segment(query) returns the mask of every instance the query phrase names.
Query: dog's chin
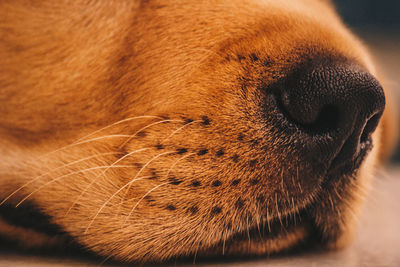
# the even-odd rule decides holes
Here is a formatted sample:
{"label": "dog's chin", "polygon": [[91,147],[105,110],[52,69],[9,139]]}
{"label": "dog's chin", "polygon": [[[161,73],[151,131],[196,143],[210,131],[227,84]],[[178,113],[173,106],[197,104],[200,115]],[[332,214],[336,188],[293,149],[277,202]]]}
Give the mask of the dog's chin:
{"label": "dog's chin", "polygon": [[[362,147],[359,155],[351,161],[338,165],[331,164],[323,178],[322,183],[311,197],[299,196],[298,206],[287,210],[283,210],[278,214],[270,214],[254,225],[244,230],[238,231],[210,248],[198,250],[197,257],[206,259],[220,257],[227,259],[263,256],[273,254],[281,254],[316,248],[338,249],[351,242],[355,221],[341,217],[354,211],[347,211],[353,208],[348,206],[348,197],[354,192],[346,192],[346,190],[358,190],[350,186],[358,179],[363,168],[363,164],[367,159],[373,147],[371,139],[364,148]],[[328,201],[324,199],[327,195],[331,196]],[[342,188],[335,188],[342,185]],[[325,215],[331,212],[330,216]]]}

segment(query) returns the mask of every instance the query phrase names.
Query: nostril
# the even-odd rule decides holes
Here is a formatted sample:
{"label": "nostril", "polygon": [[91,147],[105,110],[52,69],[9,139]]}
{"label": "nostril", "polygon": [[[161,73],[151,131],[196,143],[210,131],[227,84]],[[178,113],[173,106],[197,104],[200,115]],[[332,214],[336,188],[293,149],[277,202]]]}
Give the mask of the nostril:
{"label": "nostril", "polygon": [[290,95],[284,92],[280,95],[278,93],[275,97],[276,103],[281,113],[292,123],[299,127],[305,132],[312,135],[322,135],[337,130],[341,125],[341,111],[339,105],[331,104],[320,105],[320,103],[305,103],[308,101],[299,101],[301,96],[294,94]]}
{"label": "nostril", "polygon": [[363,131],[360,138],[360,143],[362,143],[366,142],[369,138],[371,134],[376,128],[379,122],[380,118],[382,114],[381,113],[377,113],[379,114],[376,114],[369,119],[364,127]]}
{"label": "nostril", "polygon": [[318,114],[316,119],[313,123],[309,124],[304,124],[303,126],[313,133],[316,134],[321,134],[325,133],[330,132],[337,129],[339,126],[340,117],[340,113],[339,108],[333,105],[327,105],[323,107],[322,108]]}

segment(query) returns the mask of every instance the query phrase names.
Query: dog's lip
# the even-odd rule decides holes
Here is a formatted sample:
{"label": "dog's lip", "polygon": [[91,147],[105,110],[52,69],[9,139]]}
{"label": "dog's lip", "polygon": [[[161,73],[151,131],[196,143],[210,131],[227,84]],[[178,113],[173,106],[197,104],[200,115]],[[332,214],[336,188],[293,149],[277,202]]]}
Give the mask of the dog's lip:
{"label": "dog's lip", "polygon": [[[220,257],[238,257],[261,256],[266,255],[271,253],[289,251],[303,244],[307,239],[309,234],[308,230],[312,224],[311,220],[312,220],[307,211],[308,206],[298,211],[289,213],[278,218],[274,218],[269,220],[262,220],[261,222],[246,229],[233,232],[227,239],[221,240],[207,248],[203,251],[209,252],[208,251],[212,250],[212,255],[216,254]],[[256,251],[251,251],[250,247],[242,252],[235,252],[234,254],[230,253],[224,254],[224,248],[228,248],[231,246],[235,246],[243,242],[247,244],[253,243],[262,245],[268,244],[268,242],[274,242],[275,240],[279,242],[286,239],[291,240],[291,235],[295,234],[299,230],[304,232],[304,237],[303,237],[281,250],[273,252],[274,251],[260,253]],[[201,253],[200,256],[206,258],[208,257],[208,253]],[[269,248],[273,250],[273,246]]]}
{"label": "dog's lip", "polygon": [[[316,201],[311,199],[303,206],[298,206],[293,210],[281,213],[279,217],[270,215],[270,220],[265,216],[260,224],[252,225],[247,229],[234,231],[230,237],[223,241],[218,241],[213,247],[214,249],[220,246],[227,246],[236,242],[264,242],[278,238],[285,238],[285,235],[292,233],[299,227],[305,227],[306,231],[305,236],[306,240],[300,240],[284,250],[290,250],[294,248],[297,248],[303,244],[307,244],[306,242],[310,236],[310,227],[315,227],[314,219],[310,212],[315,208]],[[325,179],[342,179],[354,174],[358,169],[373,146],[371,138],[367,141],[362,143],[360,147],[360,152],[353,160],[342,163],[336,166],[330,166],[325,175]],[[250,256],[251,252],[249,255],[245,254],[236,256]],[[227,254],[228,257],[235,256]],[[319,191],[314,193],[318,195]]]}
{"label": "dog's lip", "polygon": [[[298,248],[301,244],[305,244],[310,236],[310,228],[315,226],[313,217],[310,213],[310,209],[314,209],[315,201],[312,200],[305,205],[287,212],[282,212],[280,216],[271,216],[270,219],[264,218],[261,224],[253,225],[245,230],[237,230],[227,239],[223,241],[219,241],[213,248],[221,246],[228,246],[237,242],[265,242],[279,238],[285,238],[285,235],[295,232],[297,228],[302,227],[306,230],[305,237],[307,240],[301,240],[285,249],[290,250],[294,248]],[[360,150],[358,154],[353,160],[341,163],[337,165],[330,164],[330,165],[325,175],[325,179],[342,179],[354,174],[359,168],[362,163],[373,146],[371,138],[367,138],[369,139],[360,145]],[[251,252],[250,254],[236,255],[238,256],[250,256]],[[230,257],[235,255],[225,255]]]}
{"label": "dog's lip", "polygon": [[368,154],[372,149],[373,147],[373,143],[371,138],[370,136],[367,140],[361,143],[359,149],[359,153],[352,159],[348,161],[341,162],[335,161],[338,159],[336,158],[333,160],[328,168],[327,173],[328,176],[337,176],[350,175],[357,171]]}
{"label": "dog's lip", "polygon": [[279,220],[278,218],[272,219],[268,222],[266,220],[250,227],[247,229],[242,230],[238,230],[234,232],[227,238],[223,240],[222,239],[218,241],[214,244],[209,247],[204,248],[205,253],[199,253],[200,257],[207,258],[210,250],[212,251],[210,255],[218,255],[218,257],[225,256],[230,257],[246,257],[252,255],[251,251],[243,251],[243,253],[233,254],[229,253],[224,256],[224,249],[229,247],[242,242],[249,243],[259,243],[266,242],[269,240],[274,240],[278,238],[284,238],[285,235],[294,232],[298,226],[305,225],[307,220],[303,220],[303,216],[301,221],[293,222],[293,219],[289,216],[284,216]]}

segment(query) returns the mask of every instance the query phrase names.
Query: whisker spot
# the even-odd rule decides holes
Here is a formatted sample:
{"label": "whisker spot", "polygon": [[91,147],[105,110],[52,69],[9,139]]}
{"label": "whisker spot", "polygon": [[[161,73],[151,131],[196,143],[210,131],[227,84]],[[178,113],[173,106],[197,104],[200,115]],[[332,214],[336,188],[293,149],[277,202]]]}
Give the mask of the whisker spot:
{"label": "whisker spot", "polygon": [[177,149],[177,151],[178,154],[183,154],[187,152],[188,150],[185,148],[181,148]]}
{"label": "whisker spot", "polygon": [[171,211],[177,210],[175,209],[177,208],[173,205],[168,205],[166,208]]}
{"label": "whisker spot", "polygon": [[223,156],[225,153],[223,149],[222,148],[220,149],[216,152],[216,156],[219,157]]}
{"label": "whisker spot", "polygon": [[187,118],[185,120],[184,118],[184,123],[185,125],[190,123],[194,121],[193,119]]}
{"label": "whisker spot", "polygon": [[182,183],[184,181],[180,180],[179,180],[175,177],[170,177],[169,180],[171,185],[178,185]]}
{"label": "whisker spot", "polygon": [[259,59],[255,53],[252,53],[250,56],[251,60],[254,61],[258,61]]}
{"label": "whisker spot", "polygon": [[208,153],[208,149],[203,149],[199,151],[197,155],[200,156],[204,155]]}
{"label": "whisker spot", "polygon": [[239,184],[241,180],[242,179],[236,179],[232,181],[232,185],[235,186]]}
{"label": "whisker spot", "polygon": [[257,179],[251,179],[250,182],[251,185],[255,185],[259,183],[259,180]]}
{"label": "whisker spot", "polygon": [[191,184],[192,186],[197,187],[201,186],[201,182],[199,181],[193,181]]}
{"label": "whisker spot", "polygon": [[144,197],[145,201],[150,202],[155,202],[155,200],[150,196],[148,195]]}
{"label": "whisker spot", "polygon": [[251,167],[255,167],[258,161],[255,159],[253,161],[252,159],[249,163],[250,168]]}
{"label": "whisker spot", "polygon": [[245,59],[246,59],[245,56],[238,54],[237,57],[238,60],[241,61]]}
{"label": "whisker spot", "polygon": [[193,206],[189,208],[188,211],[193,215],[197,213],[198,211],[198,207],[197,206]]}
{"label": "whisker spot", "polygon": [[211,215],[221,214],[220,213],[222,212],[222,208],[218,206],[216,206],[212,208],[211,211]]}
{"label": "whisker spot", "polygon": [[134,166],[141,169],[143,166],[143,164],[141,163],[136,162],[135,164],[134,162]]}
{"label": "whisker spot", "polygon": [[232,158],[232,159],[236,164],[239,160],[239,155],[238,154],[234,154],[231,158]]}
{"label": "whisker spot", "polygon": [[136,134],[138,137],[146,137],[147,136],[147,132],[145,131],[141,131]]}
{"label": "whisker spot", "polygon": [[257,146],[259,144],[259,140],[255,139],[254,139],[250,141],[252,146]]}
{"label": "whisker spot", "polygon": [[218,180],[217,180],[213,182],[212,185],[214,187],[218,187],[222,185],[222,182]]}
{"label": "whisker spot", "polygon": [[209,125],[210,125],[210,119],[206,116],[202,116],[202,122],[201,123],[206,126]]}
{"label": "whisker spot", "polygon": [[156,147],[159,151],[160,150],[164,149],[164,146],[161,144],[157,144]]}
{"label": "whisker spot", "polygon": [[235,207],[238,209],[239,209],[243,208],[244,204],[244,201],[239,197],[235,203]]}

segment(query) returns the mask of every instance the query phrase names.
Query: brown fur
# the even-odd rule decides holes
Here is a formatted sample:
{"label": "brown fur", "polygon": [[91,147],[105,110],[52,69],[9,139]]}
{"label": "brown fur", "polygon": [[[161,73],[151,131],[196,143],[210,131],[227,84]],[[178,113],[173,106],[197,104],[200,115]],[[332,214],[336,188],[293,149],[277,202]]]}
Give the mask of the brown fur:
{"label": "brown fur", "polygon": [[[41,1],[21,1],[0,2],[0,115],[0,196],[7,204],[33,203],[80,243],[99,254],[129,261],[165,260],[175,256],[225,254],[261,255],[288,249],[309,238],[317,228],[320,242],[330,247],[341,247],[347,243],[354,229],[354,220],[376,165],[378,153],[384,154],[381,136],[391,135],[380,126],[374,134],[375,146],[353,179],[342,178],[322,185],[323,178],[310,170],[292,144],[295,140],[280,136],[261,116],[259,87],[267,86],[285,75],[296,64],[305,59],[322,56],[351,60],[376,75],[373,64],[363,45],[343,26],[331,6],[325,1],[310,0],[288,1],[189,1],[184,4],[180,1]],[[264,238],[253,230],[262,227]],[[311,181],[306,177],[315,177],[316,181]]]}

